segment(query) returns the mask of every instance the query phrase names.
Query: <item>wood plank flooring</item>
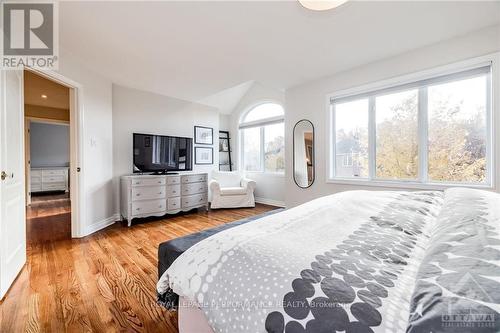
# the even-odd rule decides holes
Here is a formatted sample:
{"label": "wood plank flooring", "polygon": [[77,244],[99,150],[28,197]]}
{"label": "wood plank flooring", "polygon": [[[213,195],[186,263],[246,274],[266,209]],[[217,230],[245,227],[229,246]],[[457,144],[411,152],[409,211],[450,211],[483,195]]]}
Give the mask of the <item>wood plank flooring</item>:
{"label": "wood plank flooring", "polygon": [[26,212],[27,224],[27,239],[28,243],[35,243],[47,241],[67,240],[71,238],[71,205],[68,193],[58,194],[54,194],[32,196],[32,204],[28,207]]}
{"label": "wood plank flooring", "polygon": [[[28,242],[28,262],[0,305],[0,332],[177,332],[175,320],[167,311],[156,304],[155,286],[157,281],[157,247],[161,242],[229,222],[271,210],[276,207],[257,204],[257,208],[204,211],[190,213],[158,220],[153,220],[127,228],[123,223],[117,223],[90,236],[80,239],[60,238],[52,241],[50,235],[56,233],[56,229],[36,228],[31,225],[55,218],[48,211],[29,212],[28,228],[31,232]],[[69,213],[55,214],[59,219],[67,221]],[[60,212],[61,207],[54,207],[53,210]]]}

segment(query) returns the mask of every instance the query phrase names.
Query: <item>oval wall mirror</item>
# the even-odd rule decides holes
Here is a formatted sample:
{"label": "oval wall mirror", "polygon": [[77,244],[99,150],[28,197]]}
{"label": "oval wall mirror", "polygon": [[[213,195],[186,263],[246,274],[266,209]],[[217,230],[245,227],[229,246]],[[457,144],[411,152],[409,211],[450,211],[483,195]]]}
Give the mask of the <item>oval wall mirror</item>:
{"label": "oval wall mirror", "polygon": [[302,188],[308,188],[314,183],[315,175],[314,128],[313,124],[308,120],[303,119],[297,122],[294,127],[293,134],[293,164],[294,168],[293,171],[295,184]]}

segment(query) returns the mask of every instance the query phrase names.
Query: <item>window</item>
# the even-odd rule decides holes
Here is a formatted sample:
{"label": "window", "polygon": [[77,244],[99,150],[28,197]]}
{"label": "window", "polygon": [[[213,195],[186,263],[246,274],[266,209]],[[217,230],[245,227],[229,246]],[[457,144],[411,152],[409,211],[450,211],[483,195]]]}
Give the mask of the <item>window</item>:
{"label": "window", "polygon": [[352,167],[353,165],[353,155],[354,154],[351,153],[343,155],[343,167]]}
{"label": "window", "polygon": [[331,99],[331,126],[332,132],[330,174],[331,179],[353,179],[428,184],[464,184],[491,185],[490,175],[492,170],[490,128],[491,64],[456,73],[445,75],[356,95]]}
{"label": "window", "polygon": [[285,168],[284,157],[284,110],[280,105],[273,103],[264,103],[255,107],[245,114],[240,124],[241,160],[243,167],[245,171],[283,173]]}
{"label": "window", "polygon": [[[356,177],[361,178],[368,178],[368,172],[368,99],[362,99],[360,100],[344,103],[340,103],[335,106],[336,141],[336,156],[335,160],[337,175],[340,177],[352,178]],[[352,159],[352,163],[345,163],[345,159]]]}
{"label": "window", "polygon": [[261,145],[260,128],[255,127],[253,128],[242,129],[242,134],[243,132],[242,140],[245,144],[243,146],[243,153],[246,171],[259,171],[261,168]]}
{"label": "window", "polygon": [[383,179],[417,179],[418,173],[418,90],[413,89],[400,92],[393,93],[375,97],[376,139],[376,177]]}

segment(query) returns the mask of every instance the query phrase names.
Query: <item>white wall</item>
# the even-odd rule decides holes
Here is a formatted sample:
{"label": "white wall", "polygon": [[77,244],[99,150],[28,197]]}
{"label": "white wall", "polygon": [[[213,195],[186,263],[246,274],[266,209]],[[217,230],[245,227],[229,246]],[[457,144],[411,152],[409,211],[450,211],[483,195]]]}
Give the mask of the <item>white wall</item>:
{"label": "white wall", "polygon": [[219,114],[219,129],[223,131],[229,131],[231,126],[231,115],[229,114]]}
{"label": "white wall", "polygon": [[[196,165],[193,158],[193,170],[207,172],[218,168],[218,146],[219,114],[217,109],[207,106],[157,94],[138,90],[117,85],[113,85],[113,155],[114,165],[113,169],[114,183],[115,209],[119,213],[119,177],[133,172],[132,136],[133,132],[188,137],[193,138],[195,125],[210,127],[214,129],[214,143],[213,147],[214,151],[214,164],[209,166],[205,165]],[[210,147],[206,145],[196,145],[193,140],[193,146]]]}
{"label": "white wall", "polygon": [[[459,37],[404,54],[366,65],[328,77],[286,90],[286,116],[285,121],[286,127],[286,168],[287,172],[286,185],[286,207],[292,207],[317,197],[347,190],[366,189],[361,186],[343,185],[326,183],[327,175],[326,151],[328,142],[326,95],[370,83],[420,71],[499,51],[500,47],[500,25]],[[293,125],[302,118],[309,119],[315,126],[316,178],[314,183],[309,189],[299,189],[292,180],[292,133]],[[383,190],[387,188],[370,187],[369,189]],[[498,97],[498,85],[495,93]],[[495,112],[499,110],[497,106]]]}
{"label": "white wall", "polygon": [[84,129],[81,135],[83,142],[83,154],[82,175],[83,179],[82,184],[86,206],[81,207],[83,218],[79,232],[79,236],[84,236],[115,221],[115,209],[113,201],[112,174],[113,167],[112,150],[112,86],[111,81],[101,76],[85,66],[73,55],[61,48],[60,52],[58,73],[67,78],[81,85],[81,100],[83,108],[82,120]]}
{"label": "white wall", "polygon": [[65,124],[54,124],[35,122],[32,121],[30,125],[30,164],[32,168],[43,167],[65,167],[69,166],[70,157],[69,152],[69,145],[70,141],[69,134],[69,125]]}
{"label": "white wall", "polygon": [[[238,128],[241,116],[254,106],[266,101],[273,102],[283,105],[285,104],[285,99],[284,92],[278,90],[267,88],[257,82],[253,85],[240,101],[231,114],[230,129],[230,134],[233,139],[231,143],[233,146],[233,153],[232,157],[235,164],[235,170],[239,170],[240,161],[239,160],[239,135]],[[257,185],[255,193],[256,201],[281,206],[285,204],[285,175],[278,175],[259,172],[246,172],[247,177],[256,181]],[[285,120],[287,116],[287,111],[285,106]]]}

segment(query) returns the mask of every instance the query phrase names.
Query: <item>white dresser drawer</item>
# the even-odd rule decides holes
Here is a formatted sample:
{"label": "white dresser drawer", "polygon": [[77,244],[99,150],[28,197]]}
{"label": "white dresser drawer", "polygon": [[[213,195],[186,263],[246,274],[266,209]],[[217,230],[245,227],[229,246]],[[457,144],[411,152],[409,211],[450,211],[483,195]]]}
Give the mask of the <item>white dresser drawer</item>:
{"label": "white dresser drawer", "polygon": [[197,175],[185,175],[181,176],[181,182],[184,184],[189,183],[202,182],[206,182],[207,180],[207,175],[205,174],[199,174]]}
{"label": "white dresser drawer", "polygon": [[207,186],[206,182],[202,182],[200,183],[192,183],[182,184],[182,187],[181,192],[183,196],[186,195],[191,195],[195,194],[204,193],[207,191]]}
{"label": "white dresser drawer", "polygon": [[133,201],[140,200],[144,200],[159,199],[166,198],[166,190],[165,186],[157,186],[143,187],[137,186],[139,187],[133,187],[132,190],[132,199]]}
{"label": "white dresser drawer", "polygon": [[181,198],[179,197],[175,198],[169,198],[168,201],[168,209],[169,211],[173,210],[177,210],[181,208]]}
{"label": "white dresser drawer", "polygon": [[55,182],[51,183],[43,183],[42,186],[42,191],[61,191],[66,190],[65,183],[63,182]]}
{"label": "white dresser drawer", "polygon": [[66,177],[63,175],[43,175],[42,177],[42,181],[44,184],[47,183],[63,183],[66,181]]}
{"label": "white dresser drawer", "polygon": [[165,200],[152,200],[148,201],[140,201],[132,202],[132,215],[140,215],[154,213],[160,213],[167,210],[166,209],[167,201]]}
{"label": "white dresser drawer", "polygon": [[168,185],[167,188],[167,196],[170,197],[177,197],[181,195],[181,186],[179,185]]}
{"label": "white dresser drawer", "polygon": [[121,214],[127,221],[128,226],[132,226],[132,219],[154,216],[162,216],[166,214],[175,214],[181,211],[186,211],[204,206],[208,208],[208,196],[207,173],[202,173],[190,172],[177,175],[172,174],[164,175],[130,175],[122,176],[120,181],[121,189],[120,200]]}
{"label": "white dresser drawer", "polygon": [[168,176],[167,179],[167,184],[170,185],[176,184],[180,184],[180,176]]}
{"label": "white dresser drawer", "polygon": [[207,202],[207,195],[205,194],[195,194],[197,195],[185,196],[187,197],[182,197],[182,208],[192,207],[196,206],[200,206],[206,204]]}
{"label": "white dresser drawer", "polygon": [[47,176],[55,176],[57,175],[62,176],[66,175],[66,169],[55,169],[51,170],[42,170],[42,174],[44,177]]}
{"label": "white dresser drawer", "polygon": [[38,175],[38,176],[31,175],[30,177],[31,179],[31,184],[41,184],[42,180],[42,177]]}
{"label": "white dresser drawer", "polygon": [[164,177],[161,177],[157,178],[136,178],[132,180],[132,186],[147,186],[160,185],[164,185],[166,184],[166,180]]}
{"label": "white dresser drawer", "polygon": [[30,173],[31,176],[40,177],[42,176],[42,171],[40,170],[31,170]]}
{"label": "white dresser drawer", "polygon": [[30,187],[31,192],[40,192],[42,189],[41,183],[37,183],[39,184],[31,184],[31,189]]}

